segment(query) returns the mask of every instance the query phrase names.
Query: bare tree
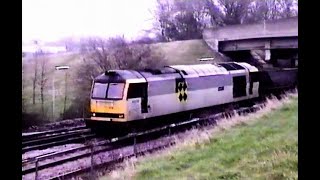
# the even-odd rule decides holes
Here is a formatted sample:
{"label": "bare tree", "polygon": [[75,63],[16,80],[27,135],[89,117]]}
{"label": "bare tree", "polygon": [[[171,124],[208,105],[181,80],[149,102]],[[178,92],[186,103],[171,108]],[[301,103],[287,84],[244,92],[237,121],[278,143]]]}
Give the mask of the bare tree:
{"label": "bare tree", "polygon": [[297,6],[297,0],[259,0],[254,1],[249,5],[247,14],[246,19],[245,19],[247,23],[258,22],[260,22],[264,20],[273,20],[283,18],[287,18],[291,17],[296,16],[298,15]]}
{"label": "bare tree", "polygon": [[107,70],[114,69],[137,69],[154,68],[166,65],[166,61],[163,55],[158,53],[153,52],[149,45],[135,44],[128,42],[122,37],[114,37],[116,38],[104,39],[99,39],[95,38],[94,40],[90,39],[86,41],[83,41],[82,49],[83,61],[79,66],[76,75],[77,87],[75,93],[77,98],[73,100],[69,108],[65,110],[65,114],[64,118],[79,117],[88,115],[89,109],[90,96],[90,91],[93,79],[98,75],[103,72]]}
{"label": "bare tree", "polygon": [[[127,68],[131,69],[145,67],[143,64],[146,61],[152,65],[164,63],[164,59],[162,55],[157,56],[153,55],[149,46],[141,44],[135,44],[127,42],[123,37],[113,37],[115,38],[103,39],[89,39],[84,45],[83,43],[82,54],[86,60],[94,63],[98,67],[98,71],[105,71],[111,69],[127,69]],[[154,59],[150,59],[151,56]]]}
{"label": "bare tree", "polygon": [[251,15],[254,16],[258,17],[257,21],[266,20],[270,20],[279,19],[281,16],[279,1],[280,0],[263,0],[259,1],[255,1],[256,7],[252,7],[252,8],[256,8],[255,13]]}
{"label": "bare tree", "polygon": [[26,63],[22,62],[22,112],[25,112],[26,111],[25,106],[25,80],[24,82],[25,78],[25,64]]}
{"label": "bare tree", "polygon": [[119,36],[117,37],[111,38],[106,41],[109,53],[109,59],[115,63],[110,66],[116,69],[126,69],[128,66],[128,62],[132,60],[132,56],[133,56],[130,46],[130,45],[124,38],[124,37]]}
{"label": "bare tree", "polygon": [[165,39],[165,41],[169,41],[170,39],[167,34],[166,29],[173,28],[172,25],[173,24],[169,22],[171,14],[170,16],[170,14],[172,10],[172,4],[170,0],[157,0],[157,8],[155,12],[155,19],[157,20],[154,24],[154,29],[157,31],[159,31],[163,39]]}
{"label": "bare tree", "polygon": [[247,11],[249,4],[254,0],[216,0],[218,1],[210,0],[190,0],[186,1],[182,0],[158,0],[157,3],[156,18],[158,22],[157,27],[158,25],[161,31],[163,36],[168,40],[166,41],[177,40],[198,39],[202,38],[202,32],[204,28],[208,27],[217,27],[227,25],[235,24],[239,24],[243,23],[246,17]]}
{"label": "bare tree", "polygon": [[177,40],[196,39],[200,39],[202,36],[202,31],[206,24],[204,20],[206,15],[205,12],[205,0],[190,0],[186,1],[180,0],[157,0],[157,9],[155,14],[157,21],[156,25],[161,32],[162,36],[166,38],[167,41]]}
{"label": "bare tree", "polygon": [[298,14],[298,12],[296,7],[297,7],[298,0],[280,0],[279,3],[281,14],[281,18],[287,18],[295,16],[299,15]]}
{"label": "bare tree", "polygon": [[35,105],[35,101],[36,87],[38,80],[38,58],[37,54],[35,54],[33,60],[33,67],[34,73],[32,79],[32,101],[33,105]]}
{"label": "bare tree", "polygon": [[162,67],[167,64],[167,60],[165,59],[163,54],[153,52],[151,46],[149,45],[133,45],[131,48],[132,54],[132,58],[127,62],[126,67],[126,68],[131,69],[141,69],[154,68],[158,68]]}
{"label": "bare tree", "polygon": [[264,20],[270,20],[291,17],[297,15],[297,0],[190,0],[186,1],[180,0],[157,0],[157,7],[155,13],[156,21],[154,29],[159,31],[166,41],[181,40],[194,39],[198,39],[202,37],[202,30],[206,27],[216,27],[230,25],[249,23],[260,22]]}
{"label": "bare tree", "polygon": [[45,113],[44,108],[44,92],[47,82],[48,79],[47,74],[48,74],[47,69],[47,59],[43,57],[41,57],[40,60],[40,78],[39,82],[40,90],[41,109],[42,116],[44,117]]}
{"label": "bare tree", "polygon": [[89,59],[95,63],[98,67],[101,70],[105,70],[113,67],[113,64],[110,58],[110,53],[107,47],[108,45],[106,40],[99,38],[88,38],[90,39],[82,40],[81,49],[81,54],[86,58],[84,59]]}
{"label": "bare tree", "polygon": [[223,13],[222,18],[223,16],[223,23],[226,25],[241,24],[243,23],[245,18],[246,18],[248,7],[252,1],[250,0],[218,0],[220,6],[221,6]]}

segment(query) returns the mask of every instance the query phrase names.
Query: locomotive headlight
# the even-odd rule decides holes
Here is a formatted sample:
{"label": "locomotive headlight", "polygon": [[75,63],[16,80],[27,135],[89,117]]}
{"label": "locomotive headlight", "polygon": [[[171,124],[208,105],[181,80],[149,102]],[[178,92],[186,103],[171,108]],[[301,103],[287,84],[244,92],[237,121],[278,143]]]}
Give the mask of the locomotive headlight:
{"label": "locomotive headlight", "polygon": [[125,115],[121,114],[120,113],[119,118],[123,118],[124,116]]}
{"label": "locomotive headlight", "polygon": [[92,115],[95,116],[97,114],[93,113]]}

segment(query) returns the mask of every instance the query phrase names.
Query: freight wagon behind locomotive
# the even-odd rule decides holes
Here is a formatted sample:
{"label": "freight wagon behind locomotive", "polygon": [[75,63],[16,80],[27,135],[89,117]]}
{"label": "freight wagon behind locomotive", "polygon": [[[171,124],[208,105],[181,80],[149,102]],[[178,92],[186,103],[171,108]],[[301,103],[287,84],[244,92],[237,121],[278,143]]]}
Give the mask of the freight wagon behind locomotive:
{"label": "freight wagon behind locomotive", "polygon": [[[156,123],[161,117],[179,113],[185,113],[192,110],[256,98],[263,92],[276,87],[279,83],[272,81],[277,80],[287,87],[296,85],[295,77],[291,78],[270,78],[270,71],[259,71],[258,68],[247,63],[230,62],[228,63],[189,65],[183,65],[167,66],[160,69],[139,71],[131,70],[109,70],[94,79],[91,95],[91,117],[86,120],[86,125],[97,131],[103,129],[105,132],[130,128],[142,122]],[[296,74],[296,70],[290,70],[291,73]],[[258,87],[262,84],[261,88]]]}

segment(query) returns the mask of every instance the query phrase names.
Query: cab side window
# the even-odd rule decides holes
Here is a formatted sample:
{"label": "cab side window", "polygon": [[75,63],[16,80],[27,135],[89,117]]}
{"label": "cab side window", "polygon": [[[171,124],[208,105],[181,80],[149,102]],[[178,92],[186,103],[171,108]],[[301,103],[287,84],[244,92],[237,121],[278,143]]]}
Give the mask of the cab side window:
{"label": "cab side window", "polygon": [[131,83],[129,86],[128,92],[127,99],[138,98],[139,98],[143,97],[144,91],[144,83]]}

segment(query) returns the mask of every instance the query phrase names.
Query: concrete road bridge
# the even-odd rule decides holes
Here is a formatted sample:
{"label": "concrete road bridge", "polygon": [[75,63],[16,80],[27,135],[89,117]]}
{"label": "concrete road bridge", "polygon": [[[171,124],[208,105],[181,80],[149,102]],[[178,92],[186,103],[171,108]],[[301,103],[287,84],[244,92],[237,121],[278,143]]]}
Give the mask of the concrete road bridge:
{"label": "concrete road bridge", "polygon": [[215,51],[219,52],[239,61],[247,60],[248,61],[253,60],[257,63],[262,64],[272,64],[275,66],[294,66],[297,64],[298,54],[298,17],[270,21],[266,21],[262,23],[237,25],[231,25],[223,27],[205,29],[203,33],[203,38],[210,48]]}

